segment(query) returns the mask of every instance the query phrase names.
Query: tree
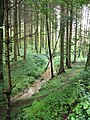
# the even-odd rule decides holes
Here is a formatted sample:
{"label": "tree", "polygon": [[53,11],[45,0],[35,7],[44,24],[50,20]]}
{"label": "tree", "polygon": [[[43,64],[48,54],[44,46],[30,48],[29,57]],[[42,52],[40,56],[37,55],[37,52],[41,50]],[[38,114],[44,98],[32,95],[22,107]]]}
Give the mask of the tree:
{"label": "tree", "polygon": [[72,68],[71,65],[71,45],[72,33],[72,28],[73,16],[73,6],[71,4],[70,13],[70,30],[68,43],[68,63],[67,68]]}
{"label": "tree", "polygon": [[87,56],[87,60],[86,63],[85,70],[89,68],[90,68],[90,42],[89,45],[89,51]]}
{"label": "tree", "polygon": [[49,52],[50,59],[51,65],[51,78],[55,77],[54,76],[53,71],[53,65],[52,58],[51,49],[50,38],[49,31],[49,27],[48,14],[48,4],[46,2],[46,23],[47,35],[48,44]]}
{"label": "tree", "polygon": [[25,1],[24,2],[24,61],[26,58],[26,36],[25,38],[26,34],[26,6],[27,8]]}
{"label": "tree", "polygon": [[67,7],[67,15],[66,28],[66,66],[68,66],[68,39],[69,27],[69,19],[68,14],[69,10],[68,9],[68,5]]}
{"label": "tree", "polygon": [[64,18],[65,13],[65,9],[63,4],[61,4],[60,9],[61,9],[61,13],[60,26],[60,66],[58,74],[60,74],[64,72],[65,72],[64,67],[64,42],[65,28],[65,16]]}
{"label": "tree", "polygon": [[14,6],[15,4],[14,11],[14,37],[15,35],[14,40],[14,58],[16,62],[17,60],[18,50],[17,52],[18,48],[18,29],[17,16],[17,0],[14,0]]}
{"label": "tree", "polygon": [[12,86],[11,81],[11,77],[10,64],[10,56],[9,51],[10,45],[9,32],[9,28],[8,15],[8,9],[9,11],[8,7],[9,9],[8,4],[9,6],[9,1],[7,0],[4,1],[4,5],[5,11],[4,9],[5,19],[5,42],[6,46],[5,44],[6,50],[6,54],[5,52],[6,58],[6,64],[7,76],[7,80],[8,84],[7,89],[2,92],[5,94],[6,94],[7,102],[7,107],[6,120],[11,120],[10,111],[10,98]]}
{"label": "tree", "polygon": [[3,81],[3,61],[2,63],[3,59],[3,0],[0,0],[0,81]]}
{"label": "tree", "polygon": [[76,19],[75,22],[76,20],[75,27],[75,37],[74,50],[74,64],[76,61],[76,53],[77,41],[77,7],[76,10],[76,14],[75,12],[76,16],[75,15]]}

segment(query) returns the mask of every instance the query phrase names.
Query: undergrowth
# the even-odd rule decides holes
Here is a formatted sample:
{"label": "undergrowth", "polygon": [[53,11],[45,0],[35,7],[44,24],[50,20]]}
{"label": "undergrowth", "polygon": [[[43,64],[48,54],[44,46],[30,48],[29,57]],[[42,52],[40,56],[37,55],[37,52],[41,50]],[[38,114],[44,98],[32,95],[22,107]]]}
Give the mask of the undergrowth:
{"label": "undergrowth", "polygon": [[[30,53],[32,54],[28,54],[26,60],[24,61],[25,60],[20,60],[16,62],[11,63],[11,71],[12,85],[14,86],[12,92],[12,96],[13,96],[18,93],[29,87],[35,80],[36,79],[43,73],[46,63],[47,57],[44,55],[42,55],[38,54],[38,55],[34,53]],[[4,79],[5,83],[4,81],[4,87],[7,87],[7,82],[6,84],[7,79],[6,81],[6,75],[4,70],[4,75],[5,81]]]}
{"label": "undergrowth", "polygon": [[49,82],[44,86],[43,87],[41,91],[41,95],[43,92],[47,92],[48,93],[46,97],[38,101],[39,100],[35,100],[32,105],[33,106],[24,107],[17,116],[16,120],[66,120],[64,119],[73,120],[90,120],[90,94],[89,96],[90,90],[90,70],[88,71],[83,71],[73,77],[69,77],[68,80],[68,81],[65,85],[64,82],[65,74],[64,76],[63,74],[64,78],[63,76],[60,80],[60,76],[56,77]]}

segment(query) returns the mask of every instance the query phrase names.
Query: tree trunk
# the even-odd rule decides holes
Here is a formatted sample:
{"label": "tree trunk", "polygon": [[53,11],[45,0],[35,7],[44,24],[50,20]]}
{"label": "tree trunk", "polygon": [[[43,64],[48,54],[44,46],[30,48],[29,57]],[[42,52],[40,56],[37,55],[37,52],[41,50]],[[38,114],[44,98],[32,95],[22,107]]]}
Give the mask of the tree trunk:
{"label": "tree trunk", "polygon": [[43,24],[43,19],[41,14],[40,19],[41,19],[40,26],[40,55],[42,51],[42,45],[43,47],[42,43],[43,45],[43,35],[42,34],[43,30],[42,32]]}
{"label": "tree trunk", "polygon": [[14,40],[14,57],[15,61],[17,61],[17,57],[18,51],[17,52],[18,48],[18,35],[17,24],[18,26],[17,21],[17,0],[14,0],[14,6],[15,4],[14,13],[14,37],[15,35]]}
{"label": "tree trunk", "polygon": [[47,33],[48,44],[49,52],[50,59],[51,65],[51,78],[55,77],[54,76],[53,71],[53,64],[52,60],[51,47],[50,40],[49,27],[48,14],[48,4],[46,2],[46,21]]}
{"label": "tree trunk", "polygon": [[[10,9],[9,12],[10,24],[10,37],[11,41],[10,46],[10,50],[12,53],[12,38],[11,40],[12,36],[12,9]],[[9,1],[9,6],[10,8],[12,4],[11,4],[10,0]]]}
{"label": "tree trunk", "polygon": [[35,48],[37,54],[38,52],[38,41],[39,43],[38,36],[38,22],[39,12],[38,14],[39,11],[37,9],[36,15],[35,19],[36,17],[36,28],[35,41]]}
{"label": "tree trunk", "polygon": [[65,72],[64,67],[64,42],[65,28],[65,19],[63,15],[65,14],[65,10],[63,5],[61,5],[61,13],[60,26],[60,66],[58,74],[60,74],[64,72]]}
{"label": "tree trunk", "polygon": [[74,63],[76,63],[76,53],[77,41],[77,7],[76,9],[76,20],[75,33],[75,37],[74,50]]}
{"label": "tree trunk", "polygon": [[3,0],[0,0],[0,82],[3,82],[3,61],[2,63],[3,59]]}
{"label": "tree trunk", "polygon": [[72,33],[72,25],[73,19],[72,21],[73,17],[72,19],[73,11],[72,12],[73,8],[71,6],[70,14],[70,18],[71,16],[70,21],[70,32],[69,36],[68,49],[68,64],[67,68],[72,68],[71,65],[71,45]]}
{"label": "tree trunk", "polygon": [[81,55],[81,51],[82,43],[82,28],[81,30],[82,27],[80,23],[80,30],[79,39],[79,43],[78,50],[79,48],[78,53],[78,57],[82,56]]}
{"label": "tree trunk", "polygon": [[21,47],[21,4],[19,4],[18,9],[19,14],[18,12],[19,16],[18,15],[19,18],[19,39],[20,49]]}
{"label": "tree trunk", "polygon": [[89,67],[90,69],[90,42],[89,45],[89,52],[88,52],[86,64],[85,69],[86,71]]}
{"label": "tree trunk", "polygon": [[6,54],[5,52],[6,58],[6,62],[7,76],[8,86],[6,91],[4,91],[4,94],[6,94],[7,100],[7,107],[6,120],[11,120],[10,111],[10,98],[12,85],[11,82],[11,78],[10,65],[10,56],[9,52],[10,44],[9,33],[9,29],[8,16],[8,5],[9,1],[7,0],[4,1],[5,15],[5,42],[6,46],[5,44],[6,48]]}
{"label": "tree trunk", "polygon": [[24,3],[24,60],[26,60],[26,36],[25,38],[26,34],[26,3]]}
{"label": "tree trunk", "polygon": [[67,17],[66,30],[66,66],[68,66],[68,28],[69,24],[68,13],[68,6],[67,9]]}

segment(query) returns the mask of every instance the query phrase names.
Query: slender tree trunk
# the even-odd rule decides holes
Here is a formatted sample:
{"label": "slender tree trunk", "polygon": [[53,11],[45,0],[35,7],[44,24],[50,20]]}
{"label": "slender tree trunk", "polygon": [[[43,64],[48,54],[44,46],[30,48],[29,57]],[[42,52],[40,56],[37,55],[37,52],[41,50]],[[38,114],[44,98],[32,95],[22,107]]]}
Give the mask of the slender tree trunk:
{"label": "slender tree trunk", "polygon": [[90,42],[89,45],[89,52],[88,52],[86,64],[85,69],[86,71],[89,67],[90,69]]}
{"label": "slender tree trunk", "polygon": [[75,37],[74,50],[74,63],[76,63],[76,54],[77,42],[77,7],[76,9],[76,20],[75,33]]}
{"label": "slender tree trunk", "polygon": [[5,15],[5,42],[6,46],[5,44],[6,48],[6,63],[7,75],[8,87],[6,91],[4,91],[4,94],[6,94],[7,100],[7,107],[6,120],[11,120],[10,111],[10,101],[11,89],[12,85],[11,82],[11,78],[10,65],[10,56],[9,52],[10,44],[9,33],[9,29],[8,16],[8,5],[9,1],[7,0],[4,1]]}
{"label": "slender tree trunk", "polygon": [[[33,32],[33,21],[34,17],[32,16],[34,16],[32,12],[31,11],[31,16],[30,14],[31,20],[31,28],[30,29],[32,35]],[[33,50],[33,45],[34,47],[33,42],[33,35],[30,40],[31,42],[30,41],[31,45],[31,50]]]}
{"label": "slender tree trunk", "polygon": [[68,29],[69,24],[68,13],[68,6],[67,9],[67,18],[66,31],[66,66],[68,66],[68,34],[69,32],[68,31],[69,27]]}
{"label": "slender tree trunk", "polygon": [[17,21],[17,0],[14,0],[14,6],[15,4],[14,13],[14,37],[15,35],[14,40],[14,57],[15,61],[17,61],[17,57],[18,51],[17,52],[18,48],[18,35],[17,24],[18,26]]}
{"label": "slender tree trunk", "polygon": [[81,23],[80,25],[80,30],[79,34],[80,32],[79,36],[79,40],[78,51],[78,57],[82,56],[81,55],[81,51],[82,43],[82,34]]}
{"label": "slender tree trunk", "polygon": [[58,74],[60,74],[64,72],[65,72],[64,67],[64,42],[65,28],[65,19],[63,15],[65,14],[65,9],[63,5],[61,5],[61,13],[60,26],[60,66]]}
{"label": "slender tree trunk", "polygon": [[46,21],[47,33],[48,44],[49,52],[50,59],[51,65],[51,78],[55,77],[54,76],[53,71],[53,65],[52,58],[51,49],[50,38],[49,31],[49,27],[48,14],[48,4],[46,2]]}
{"label": "slender tree trunk", "polygon": [[36,20],[36,31],[37,31],[35,35],[35,48],[37,54],[38,52],[38,41],[39,43],[38,36],[38,22],[39,12],[38,14],[39,11],[36,12],[36,18],[35,16]]}
{"label": "slender tree trunk", "polygon": [[72,19],[73,13],[73,8],[71,6],[70,14],[70,18],[71,16],[70,21],[70,32],[68,45],[68,50],[69,48],[68,53],[68,64],[67,68],[72,68],[71,65],[71,45],[72,33],[72,27],[73,17]]}
{"label": "slender tree trunk", "polygon": [[3,0],[0,0],[0,82],[3,82],[3,61],[2,63],[3,59]]}
{"label": "slender tree trunk", "polygon": [[26,34],[26,3],[24,3],[24,60],[26,60],[26,36],[25,38]]}
{"label": "slender tree trunk", "polygon": [[[10,25],[10,38],[13,38],[12,37],[12,9],[9,10],[9,11],[9,13]],[[11,53],[12,51],[12,39],[11,39],[10,48]],[[11,0],[9,0],[9,7],[11,7],[12,3],[11,5]]]}
{"label": "slender tree trunk", "polygon": [[19,14],[18,12],[19,16],[18,15],[19,18],[19,39],[20,49],[21,47],[21,4],[19,4],[18,9]]}
{"label": "slender tree trunk", "polygon": [[43,26],[43,20],[42,22],[43,19],[41,14],[40,19],[41,17],[40,28],[40,55],[42,51],[43,38],[42,31],[42,26],[43,28],[42,24]]}

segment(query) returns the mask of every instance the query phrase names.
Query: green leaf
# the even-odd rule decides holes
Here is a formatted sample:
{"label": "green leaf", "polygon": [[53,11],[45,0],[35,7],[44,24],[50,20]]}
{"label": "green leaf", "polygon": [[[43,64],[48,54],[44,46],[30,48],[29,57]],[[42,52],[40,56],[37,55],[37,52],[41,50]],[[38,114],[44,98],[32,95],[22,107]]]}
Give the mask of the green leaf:
{"label": "green leaf", "polygon": [[87,114],[90,115],[90,107],[87,111]]}

